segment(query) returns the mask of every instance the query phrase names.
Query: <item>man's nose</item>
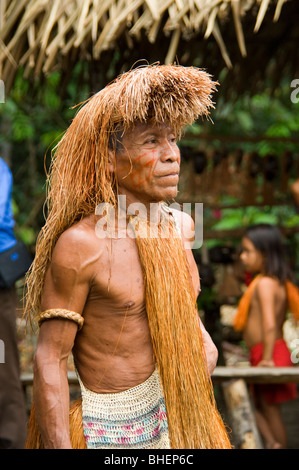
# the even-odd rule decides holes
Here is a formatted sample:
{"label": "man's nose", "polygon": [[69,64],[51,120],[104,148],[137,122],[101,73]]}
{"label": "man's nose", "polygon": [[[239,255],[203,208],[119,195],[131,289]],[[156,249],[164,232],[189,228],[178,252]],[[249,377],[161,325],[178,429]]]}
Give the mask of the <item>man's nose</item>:
{"label": "man's nose", "polygon": [[164,161],[175,161],[180,162],[180,153],[179,149],[177,145],[170,142],[166,139],[162,146],[161,153],[161,159]]}

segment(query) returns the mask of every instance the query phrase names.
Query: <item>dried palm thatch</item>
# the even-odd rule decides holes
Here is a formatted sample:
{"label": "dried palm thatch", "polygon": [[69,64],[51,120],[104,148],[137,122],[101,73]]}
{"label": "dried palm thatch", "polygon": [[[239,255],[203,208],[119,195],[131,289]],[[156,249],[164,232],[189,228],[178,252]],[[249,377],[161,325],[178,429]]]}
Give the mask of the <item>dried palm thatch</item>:
{"label": "dried palm thatch", "polygon": [[[271,9],[271,23],[278,23],[284,4],[297,3],[291,0],[132,0],[54,0],[50,2],[43,0],[1,0],[0,7],[0,76],[4,81],[8,91],[12,83],[18,67],[24,67],[26,76],[33,72],[35,76],[48,73],[57,67],[68,69],[78,60],[100,61],[108,50],[111,58],[111,52],[116,48],[121,51],[123,63],[128,49],[132,60],[130,66],[136,60],[145,58],[151,62],[158,60],[167,64],[171,63],[177,58],[182,65],[189,65],[197,58],[202,44],[208,45],[213,37],[214,50],[217,43],[217,58],[230,69],[236,62],[236,52],[232,60],[230,49],[233,42],[238,44],[239,56],[246,57],[247,53],[246,36],[250,27],[250,33],[259,31],[263,22]],[[214,73],[209,63],[209,53],[204,63],[195,65],[205,66]],[[149,56],[149,48],[156,45],[156,57]],[[246,22],[248,17],[252,18],[249,27]],[[292,21],[292,14],[288,21]]]}

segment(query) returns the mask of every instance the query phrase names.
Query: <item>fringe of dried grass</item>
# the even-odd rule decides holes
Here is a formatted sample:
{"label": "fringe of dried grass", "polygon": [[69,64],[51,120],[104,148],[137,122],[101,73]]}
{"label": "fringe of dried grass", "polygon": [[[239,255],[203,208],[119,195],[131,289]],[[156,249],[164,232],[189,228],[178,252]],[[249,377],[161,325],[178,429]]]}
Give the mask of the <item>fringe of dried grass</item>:
{"label": "fringe of dried grass", "polygon": [[226,449],[231,448],[230,440],[221,417],[216,407],[212,385],[207,366],[201,331],[199,324],[197,307],[186,258],[181,239],[176,236],[174,227],[170,225],[168,238],[145,238],[137,237],[137,244],[140,258],[144,273],[145,287],[146,308],[155,355],[164,392],[167,414],[171,447],[175,449]]}
{"label": "fringe of dried grass", "polygon": [[208,73],[196,68],[171,65],[166,66],[152,65],[138,68],[124,74],[91,98],[80,109],[64,135],[54,150],[48,178],[47,202],[48,212],[46,223],[39,234],[36,246],[36,256],[26,280],[27,290],[25,308],[25,316],[36,319],[40,312],[41,298],[46,271],[50,261],[54,247],[61,233],[82,218],[95,212],[96,205],[102,202],[116,205],[116,186],[108,170],[108,144],[118,124],[122,124],[125,130],[138,121],[146,121],[150,119],[156,123],[168,122],[179,135],[182,128],[192,123],[200,116],[207,116],[213,104],[210,97],[216,86]]}
{"label": "fringe of dried grass", "polygon": [[[81,398],[73,403],[70,409],[69,417],[70,431],[70,437],[72,449],[87,449],[86,442],[84,436],[83,430],[82,411],[82,402]],[[28,430],[27,437],[25,445],[25,449],[44,449],[44,445],[42,439],[39,427],[36,418],[36,414],[34,405],[33,404],[31,411],[28,423]]]}

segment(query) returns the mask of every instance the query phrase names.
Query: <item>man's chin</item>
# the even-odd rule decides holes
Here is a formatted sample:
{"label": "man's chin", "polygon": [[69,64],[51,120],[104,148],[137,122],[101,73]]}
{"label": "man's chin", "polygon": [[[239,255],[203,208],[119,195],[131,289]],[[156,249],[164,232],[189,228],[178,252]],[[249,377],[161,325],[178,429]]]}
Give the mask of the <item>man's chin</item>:
{"label": "man's chin", "polygon": [[177,187],[172,187],[174,188],[169,188],[164,191],[163,190],[163,194],[160,200],[163,201],[171,200],[175,198],[176,198],[178,192]]}

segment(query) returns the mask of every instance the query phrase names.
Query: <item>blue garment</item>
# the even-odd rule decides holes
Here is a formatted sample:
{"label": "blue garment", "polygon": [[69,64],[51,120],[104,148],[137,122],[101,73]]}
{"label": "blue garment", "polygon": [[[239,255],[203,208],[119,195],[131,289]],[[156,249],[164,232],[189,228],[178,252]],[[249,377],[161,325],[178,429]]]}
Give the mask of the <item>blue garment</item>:
{"label": "blue garment", "polygon": [[13,218],[12,203],[12,187],[13,181],[12,174],[8,166],[0,156],[0,253],[10,248],[16,244],[16,239],[14,235],[13,230],[15,222]]}

